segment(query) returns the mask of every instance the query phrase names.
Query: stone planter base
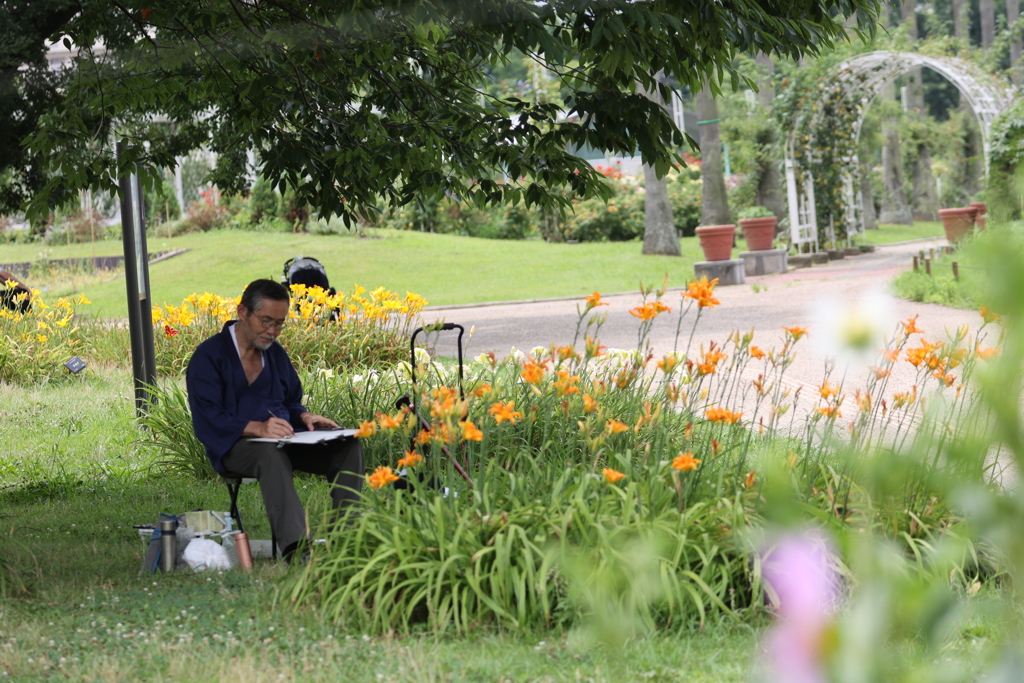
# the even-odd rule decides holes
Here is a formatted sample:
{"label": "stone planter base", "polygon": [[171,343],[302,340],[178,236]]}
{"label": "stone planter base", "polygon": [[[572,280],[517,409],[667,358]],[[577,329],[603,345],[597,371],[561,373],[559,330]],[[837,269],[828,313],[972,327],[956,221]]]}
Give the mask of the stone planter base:
{"label": "stone planter base", "polygon": [[859,256],[862,252],[859,247],[848,247],[844,249],[844,251],[846,256]]}
{"label": "stone planter base", "polygon": [[744,262],[745,274],[761,275],[787,272],[787,249],[770,249],[757,251],[743,252],[738,255]]}
{"label": "stone planter base", "polygon": [[862,253],[874,253],[876,248],[875,245],[861,245],[858,247]]}
{"label": "stone planter base", "polygon": [[796,255],[789,255],[787,258],[787,266],[795,269],[811,267],[812,263],[811,254],[798,254]]}
{"label": "stone planter base", "polygon": [[825,264],[830,260],[829,253],[825,252],[814,252],[810,254],[812,264]]}
{"label": "stone planter base", "polygon": [[828,260],[840,260],[845,258],[846,254],[845,249],[835,249],[827,251]]}
{"label": "stone planter base", "polygon": [[710,280],[717,277],[720,285],[733,285],[745,283],[745,276],[744,259],[732,259],[727,260],[698,262],[694,264],[696,278],[706,277]]}

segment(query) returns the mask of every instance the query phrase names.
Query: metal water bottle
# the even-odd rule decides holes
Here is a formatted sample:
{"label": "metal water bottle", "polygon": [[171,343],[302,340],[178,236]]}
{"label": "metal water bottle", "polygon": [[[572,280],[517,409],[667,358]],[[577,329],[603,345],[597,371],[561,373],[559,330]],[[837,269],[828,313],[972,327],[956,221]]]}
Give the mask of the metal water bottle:
{"label": "metal water bottle", "polygon": [[177,549],[177,542],[176,533],[177,520],[160,520],[161,544],[161,568],[165,573],[174,571],[176,563]]}
{"label": "metal water bottle", "polygon": [[246,533],[241,532],[234,535],[234,538],[239,565],[247,571],[251,569],[253,565],[253,561],[249,541]]}

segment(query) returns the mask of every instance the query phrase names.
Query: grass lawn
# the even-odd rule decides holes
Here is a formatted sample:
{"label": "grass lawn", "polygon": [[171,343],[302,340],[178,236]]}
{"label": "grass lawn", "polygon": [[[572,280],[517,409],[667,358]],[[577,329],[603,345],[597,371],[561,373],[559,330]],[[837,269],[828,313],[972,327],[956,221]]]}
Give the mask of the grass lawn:
{"label": "grass lawn", "polygon": [[[314,256],[324,264],[333,286],[345,291],[357,283],[371,289],[381,286],[403,294],[410,289],[436,305],[584,295],[596,291],[607,293],[637,290],[639,283],[660,284],[667,273],[672,286],[682,286],[693,277],[693,263],[703,258],[696,238],[682,238],[682,258],[641,255],[641,242],[572,244],[548,244],[540,240],[506,241],[400,231],[372,231],[368,238],[278,233],[220,231],[179,236],[171,240],[150,238],[150,251],[188,247],[189,253],[151,266],[150,271],[153,302],[178,304],[188,293],[208,291],[223,295],[239,295],[246,284],[257,277],[280,278],[284,261],[298,254]],[[74,284],[94,303],[82,311],[105,317],[125,317],[125,287],[123,278],[105,282],[88,281]],[[40,252],[40,245],[4,245],[4,261],[35,260]],[[117,240],[96,244],[97,255],[122,253],[122,245]],[[90,243],[71,246],[74,256],[90,256],[94,247]],[[67,247],[52,247],[51,258],[67,257]],[[47,292],[62,295],[71,291],[66,284]]]}
{"label": "grass lawn", "polygon": [[[417,636],[370,638],[311,612],[274,604],[277,581],[289,568],[261,559],[252,573],[231,572],[207,574],[139,574],[144,546],[131,525],[155,521],[158,512],[227,508],[227,492],[220,482],[203,483],[151,469],[152,455],[138,445],[132,418],[130,379],[126,370],[100,369],[77,381],[25,388],[0,385],[0,438],[19,445],[17,455],[0,462],[0,558],[13,563],[28,581],[29,592],[0,600],[0,676],[18,680],[60,680],[337,681],[580,681],[744,681],[756,651],[757,631],[744,625],[712,624],[702,633],[657,634],[630,642],[622,652],[608,653],[577,632],[514,634],[481,630],[469,638]],[[257,486],[244,486],[240,503],[251,538],[270,537]],[[323,512],[328,502],[326,486],[305,478],[298,487],[312,518]]]}
{"label": "grass lawn", "polygon": [[897,224],[880,224],[877,230],[867,230],[863,238],[865,244],[887,244],[932,237],[945,237],[941,222],[935,221],[915,221],[912,226]]}

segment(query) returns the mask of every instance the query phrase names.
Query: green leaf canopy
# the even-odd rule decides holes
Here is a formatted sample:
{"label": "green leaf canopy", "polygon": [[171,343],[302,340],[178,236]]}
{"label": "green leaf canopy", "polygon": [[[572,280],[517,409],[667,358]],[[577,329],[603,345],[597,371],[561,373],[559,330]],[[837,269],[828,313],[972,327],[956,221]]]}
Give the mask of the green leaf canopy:
{"label": "green leaf canopy", "polygon": [[[157,169],[175,166],[174,157],[203,146],[219,154],[211,179],[225,192],[246,189],[246,155],[255,150],[265,176],[280,187],[286,182],[322,214],[339,214],[347,219],[385,204],[404,204],[416,196],[456,196],[479,204],[517,202],[554,207],[568,203],[567,195],[599,196],[604,188],[599,175],[573,152],[587,146],[626,156],[638,153],[662,175],[677,161],[685,139],[664,110],[637,91],[637,84],[669,94],[656,75],[669,74],[695,91],[705,82],[753,87],[732,66],[738,51],[762,52],[794,58],[817,53],[848,37],[844,22],[862,35],[872,33],[879,0],[546,0],[420,0],[384,2],[349,0],[136,0],[82,3],[83,9],[57,31],[82,46],[105,44],[108,31],[120,49],[83,53],[58,105],[42,116],[25,142],[29,154],[46,161],[48,180],[31,201],[30,213],[39,216],[84,187],[114,189],[119,172],[137,168],[152,182]],[[484,86],[487,72],[517,50],[536,60],[558,79],[565,105],[488,96]],[[111,148],[114,139],[133,145],[118,164]]]}

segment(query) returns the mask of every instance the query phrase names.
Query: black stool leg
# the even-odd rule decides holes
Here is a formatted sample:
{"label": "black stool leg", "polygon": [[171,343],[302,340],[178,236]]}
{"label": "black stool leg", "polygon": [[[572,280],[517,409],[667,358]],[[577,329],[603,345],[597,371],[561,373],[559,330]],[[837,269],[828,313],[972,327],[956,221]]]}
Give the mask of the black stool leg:
{"label": "black stool leg", "polygon": [[[241,478],[227,477],[223,477],[229,491],[230,501],[230,513],[240,532],[244,533],[244,529],[237,503],[237,498],[243,481]],[[271,549],[272,559],[276,559],[280,557],[276,536],[272,529],[272,547]]]}
{"label": "black stool leg", "polygon": [[237,499],[242,479],[226,478],[224,480],[228,488],[231,502],[230,513],[232,517],[235,521],[240,532],[244,533],[244,529],[237,504]]}

